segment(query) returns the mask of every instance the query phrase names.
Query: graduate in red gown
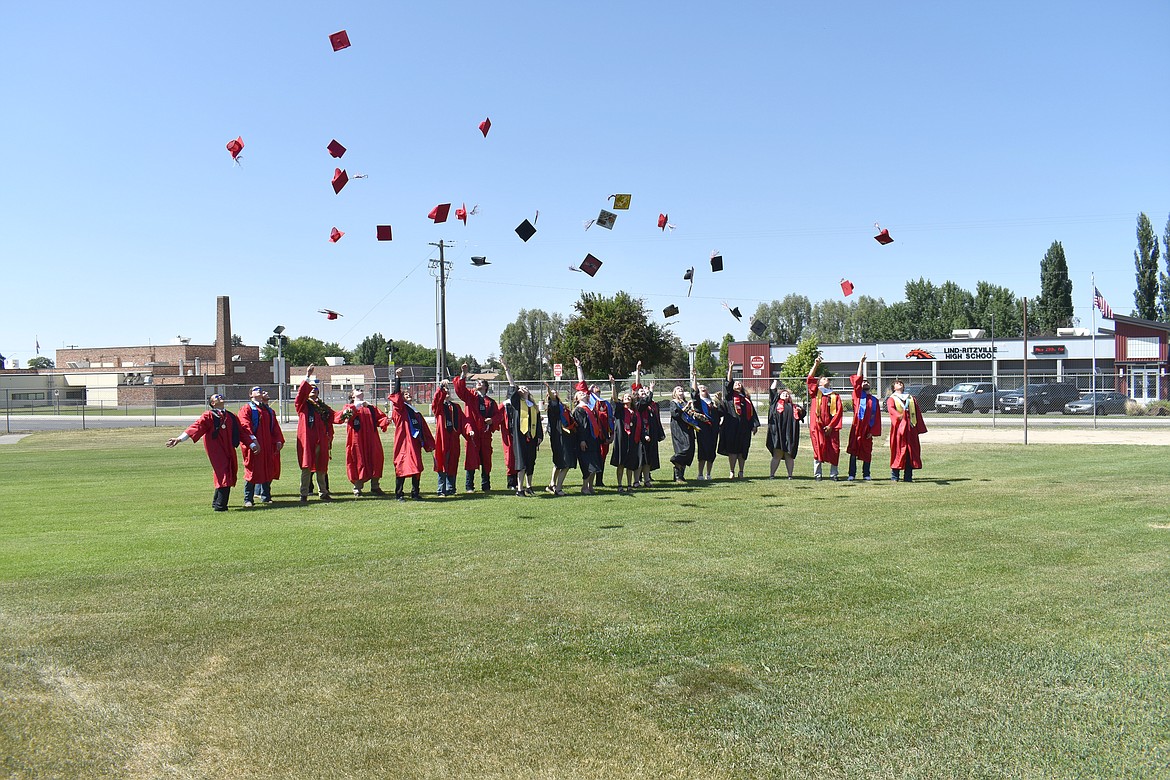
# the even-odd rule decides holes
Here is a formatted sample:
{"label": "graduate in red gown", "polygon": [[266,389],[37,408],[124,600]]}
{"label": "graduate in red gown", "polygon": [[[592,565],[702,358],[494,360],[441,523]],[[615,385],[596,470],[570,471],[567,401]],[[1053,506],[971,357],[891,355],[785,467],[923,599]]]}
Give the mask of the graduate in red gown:
{"label": "graduate in red gown", "polygon": [[316,366],[310,365],[295,397],[294,406],[298,415],[297,442],[297,459],[301,470],[300,501],[305,504],[312,489],[313,474],[316,474],[320,500],[331,501],[329,486],[328,467],[331,456],[331,448],[334,435],[333,429],[334,411],[320,399],[313,375]]}
{"label": "graduate in red gown", "polygon": [[461,437],[471,436],[471,429],[461,407],[452,400],[450,393],[450,382],[444,379],[436,389],[431,406],[432,415],[435,419],[436,428],[435,433],[434,469],[438,476],[438,496],[452,496],[456,494],[455,479],[458,473],[461,453]]}
{"label": "graduate in red gown", "polygon": [[240,444],[241,429],[237,417],[225,410],[225,397],[218,393],[208,397],[209,410],[188,427],[179,437],[168,439],[165,446],[172,447],[188,439],[197,442],[201,439],[213,470],[213,480],[215,488],[212,505],[214,511],[227,511],[231,488],[237,483],[238,463],[236,449]]}
{"label": "graduate in red gown", "polygon": [[898,482],[900,478],[900,473],[904,468],[905,474],[903,481],[913,482],[913,470],[922,468],[921,453],[919,435],[928,431],[915,399],[904,391],[904,383],[900,380],[894,380],[890,396],[887,400],[887,408],[890,418],[889,442],[890,446],[891,481]]}
{"label": "graduate in red gown", "polygon": [[851,376],[853,408],[853,417],[849,434],[847,451],[850,455],[848,477],[849,481],[855,481],[857,461],[862,461],[862,478],[867,481],[871,480],[872,443],[874,438],[880,438],[882,431],[882,417],[878,399],[870,393],[870,387],[865,370],[867,357],[864,353],[860,360],[857,373]]}
{"label": "graduate in red gown", "polygon": [[837,481],[840,452],[840,431],[842,427],[843,408],[839,395],[830,389],[828,376],[816,378],[816,373],[822,363],[822,358],[818,355],[806,380],[809,398],[809,428],[814,460],[814,479],[822,480],[822,463],[830,463],[830,479]]}
{"label": "graduate in red gown", "polygon": [[263,504],[271,503],[271,482],[279,478],[279,451],[283,447],[285,439],[274,411],[265,401],[265,393],[258,385],[252,388],[250,403],[241,407],[237,416],[242,429],[240,447],[243,453],[244,467],[244,507],[252,507],[257,496]]}
{"label": "graduate in red gown", "polygon": [[457,395],[464,402],[464,412],[471,425],[472,435],[467,438],[467,447],[464,465],[466,471],[465,492],[474,492],[474,475],[476,470],[481,470],[481,488],[485,493],[491,490],[490,475],[492,468],[492,434],[501,426],[503,416],[498,404],[487,395],[489,388],[486,380],[478,380],[474,392],[467,387],[468,365],[462,363],[460,376],[455,377],[453,385]]}
{"label": "graduate in red gown", "polygon": [[384,467],[384,452],[379,430],[386,431],[391,420],[374,405],[365,402],[363,390],[359,388],[351,391],[351,403],[346,405],[342,411],[334,413],[334,423],[347,425],[346,462],[347,476],[353,485],[354,496],[359,498],[367,481],[371,485],[370,493],[379,496],[386,495],[379,486]]}
{"label": "graduate in red gown", "polygon": [[420,478],[423,471],[423,451],[430,452],[435,451],[435,441],[424,416],[414,407],[412,393],[402,388],[401,373],[403,368],[399,367],[396,371],[391,393],[386,397],[391,406],[391,419],[394,425],[393,443],[393,461],[396,477],[395,497],[399,501],[405,501],[404,486],[406,477],[411,478],[412,484],[410,496],[412,500],[422,500],[420,489]]}

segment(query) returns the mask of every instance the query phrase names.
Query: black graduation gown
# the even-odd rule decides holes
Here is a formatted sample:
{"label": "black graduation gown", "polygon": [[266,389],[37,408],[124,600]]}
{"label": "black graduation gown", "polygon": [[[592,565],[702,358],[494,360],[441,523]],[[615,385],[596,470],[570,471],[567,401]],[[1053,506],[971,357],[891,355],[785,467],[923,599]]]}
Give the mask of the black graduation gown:
{"label": "black graduation gown", "polygon": [[[548,418],[547,430],[550,442],[550,447],[555,469],[570,469],[577,467],[577,459],[579,442],[575,430],[566,430],[563,413],[568,413],[567,408],[557,399],[548,400],[546,411]],[[571,421],[572,415],[568,414]]]}
{"label": "black graduation gown", "polygon": [[778,450],[791,457],[796,457],[801,436],[799,427],[804,414],[797,415],[795,404],[790,401],[784,404],[783,412],[777,412],[777,401],[778,391],[770,390],[769,404],[768,427],[766,445],[769,451],[775,454]]}
{"label": "black graduation gown", "polygon": [[674,453],[670,460],[675,466],[688,466],[693,463],[695,452],[695,430],[685,421],[683,405],[672,399],[670,408],[671,418],[671,436]]}
{"label": "black graduation gown", "polygon": [[638,434],[637,417],[632,409],[627,409],[622,401],[612,401],[614,436],[610,451],[610,465],[617,467],[621,467],[634,470],[640,466],[640,457],[641,449]]}
{"label": "black graduation gown", "polygon": [[[595,473],[600,472],[602,467],[600,449],[601,439],[594,433],[592,414],[589,409],[579,406],[573,410],[572,415],[576,424],[577,463],[585,473]],[[585,449],[581,449],[581,443],[586,444]]]}
{"label": "black graduation gown", "polygon": [[644,420],[640,449],[641,453],[639,462],[641,466],[647,467],[652,471],[660,468],[659,443],[665,439],[665,433],[662,427],[658,405],[651,400],[643,399],[634,401],[635,410]]}
{"label": "black graduation gown", "polygon": [[535,466],[536,454],[539,446],[544,436],[542,419],[537,406],[536,436],[532,437],[521,431],[521,416],[520,411],[526,402],[515,385],[510,390],[510,398],[505,407],[512,444],[513,459],[517,473],[523,472],[531,474]]}
{"label": "black graduation gown", "polygon": [[758,417],[754,405],[748,397],[748,415],[741,419],[735,407],[733,383],[727,382],[725,389],[718,446],[718,454],[725,455],[747,456],[750,448],[754,428],[758,426]]}
{"label": "black graduation gown", "polygon": [[713,401],[703,401],[695,389],[695,408],[704,413],[710,419],[709,423],[700,423],[696,436],[696,452],[699,462],[710,462],[715,460],[719,435],[719,428],[722,416],[720,407]]}

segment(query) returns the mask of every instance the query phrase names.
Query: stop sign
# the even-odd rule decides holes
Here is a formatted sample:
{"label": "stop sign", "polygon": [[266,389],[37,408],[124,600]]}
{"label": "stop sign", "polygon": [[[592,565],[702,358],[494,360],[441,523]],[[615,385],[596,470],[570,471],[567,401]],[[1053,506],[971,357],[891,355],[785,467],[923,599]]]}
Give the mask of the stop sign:
{"label": "stop sign", "polygon": [[562,368],[562,364],[558,363],[553,365],[553,371],[555,379],[560,379],[563,373]]}
{"label": "stop sign", "polygon": [[764,368],[765,362],[763,355],[754,355],[750,357],[749,365],[754,370],[761,370]]}

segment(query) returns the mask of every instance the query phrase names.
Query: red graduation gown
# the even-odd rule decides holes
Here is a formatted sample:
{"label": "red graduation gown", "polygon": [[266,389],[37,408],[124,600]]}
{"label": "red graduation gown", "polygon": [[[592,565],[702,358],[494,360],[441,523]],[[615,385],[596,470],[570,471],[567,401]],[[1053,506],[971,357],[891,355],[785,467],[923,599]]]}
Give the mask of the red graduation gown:
{"label": "red graduation gown", "polygon": [[[298,414],[297,443],[297,455],[299,466],[316,472],[327,473],[333,434],[333,412],[326,407],[314,409],[309,397],[312,386],[309,382],[302,382],[294,402],[294,406]],[[310,425],[309,419],[311,412],[315,421]]]}
{"label": "red graduation gown", "polygon": [[[482,468],[485,474],[490,474],[492,466],[492,435],[498,428],[502,417],[498,404],[489,397],[481,397],[475,392],[469,389],[461,376],[456,376],[452,382],[458,397],[464,402],[464,414],[470,423],[471,435],[466,437],[468,441],[464,465],[465,470],[472,471]],[[479,409],[482,400],[483,410]]]}
{"label": "red graduation gown", "polygon": [[186,429],[186,434],[196,443],[202,438],[205,450],[213,469],[214,487],[219,488],[236,486],[238,472],[238,460],[233,438],[238,439],[241,433],[238,429],[238,420],[228,412],[216,416],[212,410],[208,410]]}
{"label": "red graduation gown", "polygon": [[378,429],[387,430],[390,420],[374,405],[367,403],[358,408],[348,403],[342,411],[334,413],[334,423],[341,423],[344,412],[352,409],[354,413],[345,423],[347,428],[346,453],[346,463],[347,477],[351,482],[363,482],[381,478],[384,466],[384,451]]}
{"label": "red graduation gown", "polygon": [[[423,415],[406,404],[396,382],[396,390],[387,397],[391,405],[391,419],[394,425],[393,442],[393,465],[397,477],[408,477],[421,474],[424,469],[422,457],[423,450],[430,452],[435,449],[435,440]],[[413,418],[414,426],[413,430],[408,416]]]}
{"label": "red graduation gown", "polygon": [[[280,458],[277,443],[283,444],[285,440],[283,433],[277,421],[275,412],[268,406],[253,407],[249,404],[241,407],[237,416],[241,427],[240,447],[243,453],[245,481],[260,484],[267,483],[280,478]],[[250,446],[254,437],[259,448],[253,452]],[[253,425],[253,411],[256,415],[256,421]]]}
{"label": "red graduation gown", "polygon": [[436,429],[435,433],[434,470],[437,473],[456,474],[459,469],[459,460],[461,453],[461,437],[467,435],[470,430],[461,407],[457,404],[449,402],[449,394],[441,384],[436,390],[431,407],[432,415],[435,419]]}
{"label": "red graduation gown", "polygon": [[[879,401],[871,394],[862,393],[862,377],[856,374],[851,376],[853,407],[853,415],[846,452],[864,462],[872,461],[872,440],[882,435],[882,422]],[[859,402],[864,394],[866,398],[866,409],[864,418],[858,414]]]}
{"label": "red graduation gown", "polygon": [[905,403],[892,396],[887,401],[887,408],[890,418],[889,442],[890,446],[890,464],[892,469],[902,469],[908,467],[915,469],[922,469],[919,435],[928,431],[915,400],[909,395]]}
{"label": "red graduation gown", "polygon": [[826,394],[820,393],[816,377],[810,375],[807,379],[807,386],[810,400],[809,421],[809,428],[814,460],[836,465],[839,461],[840,451],[840,430],[842,426],[843,410],[839,395],[833,391]]}

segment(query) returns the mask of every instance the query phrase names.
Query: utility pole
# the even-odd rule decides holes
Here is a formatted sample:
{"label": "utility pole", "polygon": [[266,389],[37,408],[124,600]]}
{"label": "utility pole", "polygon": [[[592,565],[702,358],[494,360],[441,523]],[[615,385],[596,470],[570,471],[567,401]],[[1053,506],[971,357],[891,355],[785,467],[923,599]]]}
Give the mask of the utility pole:
{"label": "utility pole", "polygon": [[445,309],[446,281],[451,269],[451,264],[444,260],[444,240],[435,243],[431,241],[430,245],[438,247],[440,255],[438,260],[430,260],[429,265],[431,273],[436,279],[436,326],[437,330],[436,367],[436,384],[440,383],[447,376],[446,363],[446,324]]}

